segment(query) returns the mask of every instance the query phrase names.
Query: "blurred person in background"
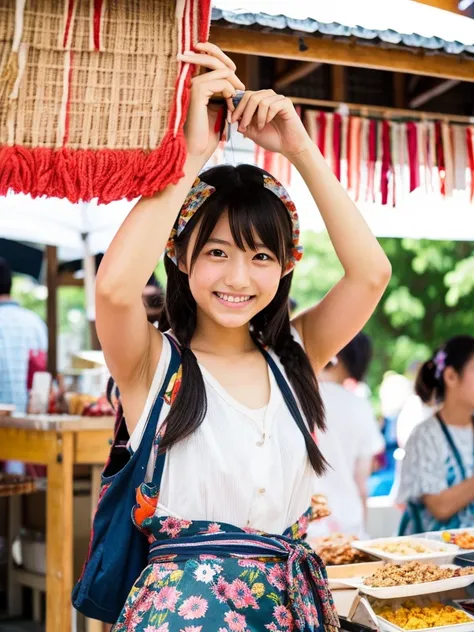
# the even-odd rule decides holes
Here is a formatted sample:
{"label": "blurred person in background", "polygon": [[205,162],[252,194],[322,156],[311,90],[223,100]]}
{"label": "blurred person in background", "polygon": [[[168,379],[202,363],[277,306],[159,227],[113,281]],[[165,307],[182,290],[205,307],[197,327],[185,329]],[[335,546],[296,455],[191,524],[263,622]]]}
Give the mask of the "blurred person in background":
{"label": "blurred person in background", "polygon": [[422,400],[415,392],[414,384],[421,365],[420,361],[411,365],[407,372],[410,378],[411,391],[406,400],[398,416],[396,423],[396,435],[399,448],[404,449],[411,434],[416,427],[435,413],[438,407],[435,401],[427,403],[423,402]]}
{"label": "blurred person in background", "polygon": [[315,492],[325,495],[332,515],[312,525],[311,536],[326,535],[335,532],[365,537],[367,482],[372,470],[373,458],[384,450],[384,441],[370,403],[367,399],[356,394],[353,390],[365,379],[372,356],[371,338],[361,332],[330,362],[320,376],[320,390],[326,413],[326,432],[319,434],[317,438],[319,446],[330,466],[325,475],[317,480]]}
{"label": "blurred person in background", "polygon": [[452,338],[435,352],[431,358],[421,366],[415,384],[415,392],[425,404],[439,403],[439,410],[415,428],[407,441],[406,452],[401,468],[401,478],[397,496],[399,502],[404,503],[406,508],[400,527],[400,534],[407,534],[448,529],[470,527],[474,526],[474,434],[473,425],[474,403],[474,337],[462,335]]}
{"label": "blurred person in background", "polygon": [[150,278],[142,293],[142,299],[145,306],[148,320],[151,324],[158,325],[159,319],[164,306],[164,290],[154,274]]}
{"label": "blurred person in background", "polygon": [[[23,308],[11,298],[12,278],[12,271],[6,259],[0,258],[0,403],[14,405],[16,412],[23,413],[27,412],[28,398],[28,389],[27,385],[29,366],[32,352],[40,351],[47,352],[47,328],[42,319],[33,312]],[[11,473],[23,473],[23,464],[14,462],[9,462],[6,469]]]}

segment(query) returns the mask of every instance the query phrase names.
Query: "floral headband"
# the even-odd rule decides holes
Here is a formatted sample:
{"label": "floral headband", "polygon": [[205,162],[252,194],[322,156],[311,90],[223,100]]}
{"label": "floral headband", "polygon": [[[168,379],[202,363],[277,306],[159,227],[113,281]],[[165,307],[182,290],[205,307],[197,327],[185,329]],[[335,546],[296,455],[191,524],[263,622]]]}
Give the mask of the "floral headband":
{"label": "floral headband", "polygon": [[[207,198],[213,194],[216,189],[198,178],[197,177],[180,211],[177,222],[170,235],[165,251],[168,257],[177,265],[177,258],[175,246],[175,238],[180,236],[187,224]],[[292,226],[292,236],[293,246],[289,257],[286,263],[284,271],[285,274],[291,271],[303,255],[303,248],[299,243],[300,232],[298,215],[295,206],[283,185],[270,175],[263,174],[263,187],[270,191],[280,199],[288,210]]]}

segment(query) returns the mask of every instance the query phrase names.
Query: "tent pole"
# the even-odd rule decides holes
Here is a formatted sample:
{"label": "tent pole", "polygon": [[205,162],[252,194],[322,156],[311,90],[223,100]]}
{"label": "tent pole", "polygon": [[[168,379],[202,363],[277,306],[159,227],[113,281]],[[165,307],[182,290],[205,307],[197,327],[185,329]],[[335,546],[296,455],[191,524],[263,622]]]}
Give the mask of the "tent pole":
{"label": "tent pole", "polygon": [[55,377],[57,373],[57,290],[58,270],[57,247],[53,246],[46,246],[47,272],[47,285],[48,289],[47,306],[48,342],[48,371]]}

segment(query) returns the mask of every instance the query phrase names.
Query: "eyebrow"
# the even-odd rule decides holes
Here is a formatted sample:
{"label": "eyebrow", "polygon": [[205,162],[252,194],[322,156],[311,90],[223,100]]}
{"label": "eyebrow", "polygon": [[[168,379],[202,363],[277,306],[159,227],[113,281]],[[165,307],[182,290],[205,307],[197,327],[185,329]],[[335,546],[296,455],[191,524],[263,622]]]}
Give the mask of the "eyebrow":
{"label": "eyebrow", "polygon": [[[227,246],[234,247],[235,244],[233,244],[225,240],[213,237],[208,239],[207,243],[210,244],[223,245]],[[266,248],[265,244],[261,243],[262,242],[258,242],[256,243],[255,244],[256,248]]]}

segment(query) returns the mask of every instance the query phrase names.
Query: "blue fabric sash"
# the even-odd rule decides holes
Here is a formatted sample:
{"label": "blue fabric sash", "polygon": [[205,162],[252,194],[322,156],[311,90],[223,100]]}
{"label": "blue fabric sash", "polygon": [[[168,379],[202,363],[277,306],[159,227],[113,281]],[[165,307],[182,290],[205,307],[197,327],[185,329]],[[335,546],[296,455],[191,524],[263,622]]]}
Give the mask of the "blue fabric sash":
{"label": "blue fabric sash", "polygon": [[[218,533],[180,537],[175,540],[160,540],[150,544],[149,563],[157,563],[171,557],[183,561],[202,555],[215,555],[222,558],[229,557],[268,558],[286,560],[287,585],[290,599],[288,604],[299,630],[303,632],[314,629],[307,624],[306,613],[309,605],[317,609],[319,623],[323,623],[326,630],[337,629],[340,625],[329,594],[327,599],[320,599],[327,590],[327,575],[322,561],[307,543],[281,535],[260,535],[241,531],[229,533]],[[306,594],[301,593],[300,577],[304,577],[313,589]]]}

